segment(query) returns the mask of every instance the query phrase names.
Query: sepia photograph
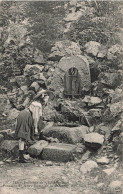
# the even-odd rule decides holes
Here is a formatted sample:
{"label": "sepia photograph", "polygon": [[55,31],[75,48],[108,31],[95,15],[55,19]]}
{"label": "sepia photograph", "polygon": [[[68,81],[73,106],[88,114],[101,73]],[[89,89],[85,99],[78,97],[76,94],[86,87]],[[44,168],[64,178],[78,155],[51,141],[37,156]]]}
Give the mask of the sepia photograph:
{"label": "sepia photograph", "polygon": [[0,194],[123,194],[123,1],[117,0],[37,0],[0,0]]}

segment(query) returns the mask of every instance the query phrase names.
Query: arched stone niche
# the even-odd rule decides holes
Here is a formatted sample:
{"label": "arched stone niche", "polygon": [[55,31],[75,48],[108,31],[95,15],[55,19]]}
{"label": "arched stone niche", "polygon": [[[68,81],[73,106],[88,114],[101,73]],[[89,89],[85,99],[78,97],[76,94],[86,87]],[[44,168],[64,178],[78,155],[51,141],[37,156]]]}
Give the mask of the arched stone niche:
{"label": "arched stone niche", "polygon": [[57,95],[62,95],[65,91],[65,76],[69,71],[69,70],[74,68],[77,69],[79,77],[79,88],[81,95],[83,92],[84,91],[89,91],[91,83],[90,73],[89,64],[87,60],[84,56],[72,56],[68,57],[63,57],[58,64],[54,72],[54,74],[52,78],[50,86],[49,84],[49,89],[51,89]]}
{"label": "arched stone niche", "polygon": [[64,77],[64,95],[67,97],[77,97],[81,96],[81,87],[80,82],[81,84],[81,78],[77,68],[75,67],[70,68],[65,74]]}

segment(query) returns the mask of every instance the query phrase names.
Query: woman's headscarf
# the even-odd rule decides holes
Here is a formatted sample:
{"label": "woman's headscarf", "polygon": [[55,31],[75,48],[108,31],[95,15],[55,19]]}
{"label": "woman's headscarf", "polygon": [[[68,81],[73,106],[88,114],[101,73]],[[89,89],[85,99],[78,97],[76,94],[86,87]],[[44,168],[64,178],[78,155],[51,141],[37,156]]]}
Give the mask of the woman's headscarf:
{"label": "woman's headscarf", "polygon": [[36,101],[35,101],[31,103],[29,107],[30,111],[32,112],[33,120],[34,120],[35,134],[39,133],[38,132],[38,127],[37,129],[39,119],[42,115],[42,107],[41,103],[40,103]]}

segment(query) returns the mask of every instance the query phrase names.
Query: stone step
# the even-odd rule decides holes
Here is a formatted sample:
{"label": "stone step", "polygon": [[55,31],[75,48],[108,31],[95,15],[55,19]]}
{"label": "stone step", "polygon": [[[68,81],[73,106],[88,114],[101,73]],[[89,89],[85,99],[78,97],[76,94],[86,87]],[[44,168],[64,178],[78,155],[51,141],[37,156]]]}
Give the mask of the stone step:
{"label": "stone step", "polygon": [[43,150],[42,155],[42,159],[44,160],[48,160],[62,162],[66,162],[74,160],[74,155],[76,151],[76,146],[71,144],[56,143],[52,143],[50,144],[46,147]]}

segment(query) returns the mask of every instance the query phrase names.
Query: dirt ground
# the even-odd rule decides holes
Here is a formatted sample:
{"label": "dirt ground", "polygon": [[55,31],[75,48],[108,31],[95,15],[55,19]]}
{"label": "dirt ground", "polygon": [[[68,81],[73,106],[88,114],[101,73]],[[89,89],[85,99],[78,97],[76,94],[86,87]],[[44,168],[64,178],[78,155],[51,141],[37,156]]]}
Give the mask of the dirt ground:
{"label": "dirt ground", "polygon": [[[8,163],[4,162],[4,163],[0,165],[0,172],[1,176],[0,183],[0,193],[3,194],[37,194],[75,194],[122,194],[122,190],[121,186],[115,189],[110,189],[109,184],[113,181],[118,181],[123,182],[123,173],[122,168],[120,163],[99,166],[96,170],[92,170],[92,171],[83,175],[79,168],[83,165],[79,162],[69,162],[64,164],[62,163],[57,163],[53,162],[49,163],[48,162],[35,159],[33,163],[29,164],[21,164],[17,162],[13,163]],[[107,174],[103,172],[103,169],[111,168],[112,167],[116,169],[111,175],[107,175]]]}

